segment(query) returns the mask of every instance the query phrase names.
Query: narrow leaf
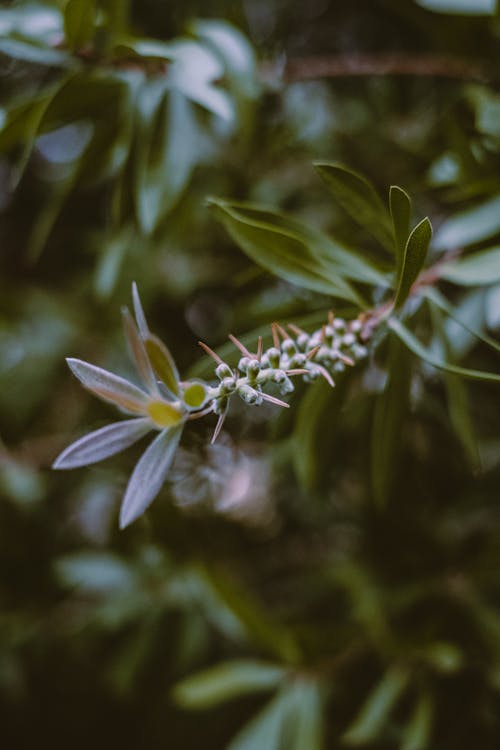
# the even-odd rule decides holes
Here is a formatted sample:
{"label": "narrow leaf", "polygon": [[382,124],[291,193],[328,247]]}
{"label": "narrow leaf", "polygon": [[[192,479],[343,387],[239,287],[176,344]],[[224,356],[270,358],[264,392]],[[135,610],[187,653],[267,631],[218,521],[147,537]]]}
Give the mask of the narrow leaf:
{"label": "narrow leaf", "polygon": [[417,225],[411,233],[406,243],[395,302],[395,309],[400,308],[406,300],[413,284],[416,280],[424,264],[432,235],[432,226],[428,218],[425,218]]}
{"label": "narrow leaf", "polygon": [[326,294],[330,294],[362,305],[362,300],[341,274],[337,266],[337,275],[324,269],[319,250],[315,247],[289,225],[284,226],[280,216],[271,212],[254,210],[241,204],[231,204],[225,201],[212,199],[210,203],[217,217],[224,225],[233,239],[251,259],[269,271],[298,285]]}
{"label": "narrow leaf", "polygon": [[122,529],[129,525],[141,515],[151,503],[159,492],[171,466],[182,432],[183,424],[162,431],[147,449],[138,462],[130,478],[123,500],[120,512],[120,528]]}
{"label": "narrow leaf", "polygon": [[393,227],[396,252],[397,265],[396,266],[397,276],[399,279],[403,265],[405,249],[410,232],[411,207],[411,200],[408,194],[400,187],[394,185],[390,187],[389,202],[391,216]]}
{"label": "narrow leaf", "polygon": [[289,691],[283,690],[251,721],[250,721],[230,744],[227,750],[265,750],[280,750],[282,737],[292,709],[292,697]]}
{"label": "narrow leaf", "polygon": [[323,704],[320,686],[317,681],[302,679],[296,681],[291,688],[295,702],[295,709],[288,725],[288,731],[286,735],[286,748],[290,750],[323,750]]}
{"label": "narrow leaf", "polygon": [[392,253],[395,250],[390,217],[386,207],[372,185],[362,176],[356,172],[338,163],[321,163],[317,162],[315,166],[338,202],[351,217],[373,235],[383,247]]}
{"label": "narrow leaf", "polygon": [[69,48],[73,51],[78,51],[88,43],[91,38],[94,29],[95,13],[95,0],[68,0],[64,12],[64,29],[66,38]]}
{"label": "narrow leaf", "polygon": [[372,485],[375,502],[380,507],[384,507],[389,500],[398,475],[399,458],[402,442],[402,429],[407,417],[411,376],[411,357],[403,345],[396,337],[392,336],[389,343],[390,347],[388,363],[388,378],[383,392],[376,397],[373,419],[371,446],[371,467]]}
{"label": "narrow leaf", "polygon": [[151,421],[147,418],[135,418],[108,425],[81,438],[66,448],[55,460],[52,469],[71,469],[95,463],[100,461],[124,450],[137,441],[152,429]]}
{"label": "narrow leaf", "polygon": [[138,328],[140,333],[143,338],[147,337],[149,333],[149,330],[146,319],[142,304],[140,298],[137,285],[135,280],[132,285],[132,291],[134,312]]}
{"label": "narrow leaf", "polygon": [[195,709],[208,708],[244,695],[269,690],[277,686],[286,674],[286,670],[278,665],[255,661],[245,660],[236,660],[218,664],[211,668],[185,679],[176,686],[173,694],[177,703],[183,707]]}
{"label": "narrow leaf", "polygon": [[433,707],[430,695],[426,693],[422,693],[416,703],[409,723],[406,727],[403,733],[403,741],[401,746],[401,750],[428,750],[430,743],[430,738],[432,726],[433,712]]}
{"label": "narrow leaf", "polygon": [[393,707],[408,683],[409,675],[405,669],[398,667],[392,667],[386,673],[366,702],[354,722],[343,737],[344,742],[353,745],[363,744],[374,740],[383,728]]}
{"label": "narrow leaf", "polygon": [[489,382],[500,382],[500,374],[493,373],[463,368],[449,363],[445,361],[423,345],[420,342],[402,323],[394,318],[388,319],[388,325],[407,347],[417,356],[438,369],[457,374],[467,378],[481,380]]}
{"label": "narrow leaf", "polygon": [[173,358],[169,350],[158,337],[150,332],[144,340],[146,351],[154,371],[171,393],[177,396],[180,394],[179,380],[179,374]]}
{"label": "narrow leaf", "polygon": [[137,327],[128,309],[126,307],[122,309],[122,315],[126,337],[131,355],[135,363],[137,371],[141,379],[146,386],[150,394],[158,395],[158,389],[155,376],[146,350],[144,342],[140,335]]}
{"label": "narrow leaf", "polygon": [[146,393],[128,381],[101,368],[77,359],[68,358],[67,362],[74,375],[80,380],[84,387],[100,398],[133,413],[145,414],[149,399]]}
{"label": "narrow leaf", "polygon": [[474,336],[487,345],[500,353],[500,343],[471,325],[463,319],[461,315],[435,287],[427,287],[422,293],[430,302],[442,310],[460,325]]}
{"label": "narrow leaf", "polygon": [[448,250],[465,247],[480,242],[493,236],[500,232],[500,195],[496,195],[482,203],[470,208],[451,217],[441,224],[434,239],[434,246],[439,249]]}

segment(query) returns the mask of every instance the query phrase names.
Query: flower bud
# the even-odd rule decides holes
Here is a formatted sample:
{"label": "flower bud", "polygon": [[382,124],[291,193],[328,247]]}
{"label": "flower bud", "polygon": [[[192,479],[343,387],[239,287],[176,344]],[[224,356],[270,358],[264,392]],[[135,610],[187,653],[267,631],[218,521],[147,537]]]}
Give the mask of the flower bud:
{"label": "flower bud", "polygon": [[215,372],[216,376],[221,380],[225,378],[232,377],[233,374],[231,368],[225,363],[223,362],[216,366]]}
{"label": "flower bud", "polygon": [[233,393],[236,388],[236,380],[234,376],[230,376],[232,377],[227,377],[223,379],[221,384],[220,389],[223,394],[229,394]]}
{"label": "flower bud", "polygon": [[261,369],[261,365],[259,361],[255,359],[251,359],[253,360],[249,360],[246,370],[247,375],[250,382],[255,382],[259,373]]}
{"label": "flower bud", "polygon": [[242,373],[246,373],[247,368],[249,363],[251,361],[249,357],[243,356],[245,357],[240,358],[239,362],[238,363],[238,368]]}
{"label": "flower bud", "polygon": [[238,394],[242,399],[246,403],[250,405],[260,405],[262,402],[262,397],[259,392],[250,386],[246,385],[242,385],[238,390]]}
{"label": "flower bud", "polygon": [[267,350],[266,355],[270,365],[274,368],[278,368],[280,364],[281,353],[280,350],[274,347],[272,347]]}

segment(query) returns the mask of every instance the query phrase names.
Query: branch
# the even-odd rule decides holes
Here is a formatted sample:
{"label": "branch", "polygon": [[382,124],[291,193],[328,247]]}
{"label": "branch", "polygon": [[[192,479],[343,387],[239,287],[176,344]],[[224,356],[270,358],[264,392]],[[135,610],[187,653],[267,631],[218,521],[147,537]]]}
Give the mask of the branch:
{"label": "branch", "polygon": [[321,78],[334,78],[358,76],[375,76],[396,75],[429,76],[484,82],[496,80],[500,80],[500,68],[494,68],[486,61],[472,60],[444,55],[409,55],[402,53],[385,53],[381,54],[356,54],[333,56],[315,56],[287,59],[282,72],[283,81],[288,82]]}

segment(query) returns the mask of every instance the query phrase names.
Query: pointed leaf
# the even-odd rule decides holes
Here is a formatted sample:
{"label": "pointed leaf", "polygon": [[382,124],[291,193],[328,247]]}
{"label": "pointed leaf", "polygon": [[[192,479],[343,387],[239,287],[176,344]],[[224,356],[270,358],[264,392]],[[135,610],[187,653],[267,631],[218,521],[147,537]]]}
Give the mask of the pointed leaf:
{"label": "pointed leaf", "polygon": [[351,745],[355,745],[367,743],[375,739],[383,728],[393,707],[408,683],[409,677],[407,670],[397,666],[389,669],[367,700],[354,722],[343,737],[344,742]]}
{"label": "pointed leaf", "polygon": [[397,263],[396,268],[398,279],[400,276],[401,270],[403,263],[406,245],[410,232],[411,208],[412,208],[410,196],[400,187],[394,185],[390,187],[389,199],[389,203],[394,233]]}
{"label": "pointed leaf", "polygon": [[291,689],[295,700],[295,708],[289,724],[289,730],[286,737],[287,743],[287,750],[323,750],[323,704],[320,686],[317,681],[301,679],[296,681]]}
{"label": "pointed leaf", "polygon": [[395,309],[400,308],[406,300],[413,284],[416,280],[424,264],[432,235],[432,226],[428,218],[425,218],[414,228],[409,237],[406,244],[401,271],[399,278],[395,302]]}
{"label": "pointed leaf", "polygon": [[180,394],[179,380],[179,374],[173,358],[169,350],[158,337],[150,333],[144,340],[146,350],[152,366],[157,375],[171,393],[177,396]]}
{"label": "pointed leaf", "polygon": [[465,329],[481,341],[500,353],[500,343],[483,332],[478,330],[463,319],[461,315],[435,287],[428,287],[421,292],[430,302],[438,307]]}
{"label": "pointed leaf", "polygon": [[433,705],[430,695],[426,693],[422,693],[416,702],[410,721],[403,733],[403,738],[401,750],[427,750],[430,745],[430,739],[432,727],[433,711]]}
{"label": "pointed leaf", "polygon": [[140,334],[145,339],[149,333],[149,330],[146,319],[142,304],[140,298],[137,285],[135,280],[132,285],[132,291],[134,312],[137,324]]}
{"label": "pointed leaf", "polygon": [[171,465],[182,434],[183,424],[161,431],[142,456],[136,466],[129,481],[122,504],[120,512],[120,528],[124,528],[129,525],[141,515],[156,497],[162,487]]}
{"label": "pointed leaf", "polygon": [[315,166],[338,202],[351,217],[368,231],[379,241],[382,246],[392,253],[395,250],[390,217],[386,207],[372,185],[361,175],[337,162],[324,163],[316,162]]}
{"label": "pointed leaf", "polygon": [[146,393],[128,381],[101,368],[80,360],[68,357],[67,362],[74,375],[80,380],[84,387],[102,399],[133,413],[145,414],[149,399]]}
{"label": "pointed leaf", "polygon": [[265,750],[280,750],[280,745],[286,725],[290,717],[292,709],[292,697],[289,691],[283,690],[252,720],[248,723],[230,744],[226,750]]}
{"label": "pointed leaf", "polygon": [[335,273],[325,268],[319,249],[298,232],[296,224],[287,222],[283,227],[284,218],[273,212],[264,211],[242,204],[231,204],[225,201],[212,199],[210,203],[217,217],[224,225],[233,239],[251,259],[272,273],[298,285],[326,294],[330,294],[362,305],[362,300],[348,282],[343,278],[338,264]]}
{"label": "pointed leaf", "polygon": [[500,232],[500,195],[496,195],[486,201],[453,216],[443,222],[436,233],[433,244],[436,248],[444,250],[451,250],[468,246],[480,242],[493,236]]}
{"label": "pointed leaf", "polygon": [[54,461],[52,468],[57,469],[71,469],[95,463],[100,461],[124,450],[137,441],[152,429],[151,421],[147,418],[135,418],[129,420],[113,423],[84,436],[66,448]]}
{"label": "pointed leaf", "polygon": [[481,380],[489,382],[500,382],[500,374],[469,369],[450,364],[420,343],[410,330],[405,327],[402,323],[394,318],[388,319],[388,325],[407,347],[417,356],[438,369],[457,374],[467,378]]}
{"label": "pointed leaf", "polygon": [[68,0],[64,12],[64,28],[66,40],[69,48],[73,51],[77,51],[86,45],[90,41],[94,29],[95,13],[95,0]]}
{"label": "pointed leaf", "polygon": [[286,670],[278,665],[255,661],[245,660],[236,660],[218,664],[211,668],[187,678],[175,686],[174,697],[177,703],[183,707],[195,709],[202,709],[211,707],[243,695],[269,690],[277,686],[286,674]]}
{"label": "pointed leaf", "polygon": [[130,353],[135,363],[137,371],[141,379],[147,388],[149,394],[159,395],[159,393],[155,377],[143,340],[140,335],[136,325],[127,307],[122,309],[123,322]]}
{"label": "pointed leaf", "polygon": [[371,442],[371,466],[372,488],[375,501],[378,507],[383,508],[391,498],[392,491],[398,477],[399,456],[402,442],[402,430],[407,417],[411,379],[411,356],[399,340],[391,335],[389,345],[388,376],[384,391],[376,397],[373,419]]}

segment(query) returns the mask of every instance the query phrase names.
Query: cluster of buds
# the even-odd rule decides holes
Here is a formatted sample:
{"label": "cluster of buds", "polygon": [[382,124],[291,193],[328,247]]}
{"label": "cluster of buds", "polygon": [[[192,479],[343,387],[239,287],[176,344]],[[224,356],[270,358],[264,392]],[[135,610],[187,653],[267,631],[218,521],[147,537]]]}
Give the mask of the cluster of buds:
{"label": "cluster of buds", "polygon": [[222,358],[203,342],[199,342],[204,351],[216,361],[215,373],[219,382],[217,386],[207,387],[205,406],[203,413],[215,412],[219,417],[212,441],[216,439],[222,426],[232,396],[237,395],[248,405],[259,405],[266,401],[288,408],[287,403],[265,391],[268,387],[274,388],[282,395],[290,394],[294,389],[292,378],[299,375],[306,383],[322,377],[333,387],[335,374],[351,366],[367,355],[367,341],[371,334],[369,326],[365,324],[365,316],[361,315],[353,320],[347,321],[330,312],[327,323],[311,334],[290,323],[285,329],[276,322],[271,326],[273,346],[265,350],[260,336],[256,353],[252,353],[233,335],[228,336],[241,354],[237,367],[233,369]]}
{"label": "cluster of buds", "polygon": [[274,390],[284,396],[295,390],[291,379],[297,375],[308,382],[323,376],[332,387],[335,374],[354,364],[367,354],[366,344],[376,324],[376,318],[361,314],[356,320],[346,321],[330,313],[327,324],[310,334],[290,324],[286,330],[276,323],[272,327],[273,346],[265,351],[260,337],[256,353],[251,353],[234,335],[229,337],[236,347],[240,356],[237,367],[233,369],[205,344],[199,343],[215,361],[216,384],[194,379],[181,380],[175,361],[166,346],[149,329],[135,284],[133,290],[134,318],[127,309],[123,310],[124,328],[137,375],[138,385],[92,364],[73,358],[68,359],[69,367],[85,388],[101,399],[116,406],[131,418],[110,424],[82,437],[65,449],[55,460],[54,469],[70,469],[95,463],[126,449],[151,431],[158,433],[134,468],[126,489],[120,513],[120,526],[125,527],[142,514],[160,490],[170,468],[184,428],[188,422],[215,412],[218,418],[212,442],[216,440],[225,418],[231,398],[236,394],[247,404],[258,405],[266,401],[286,408],[288,404],[267,390]]}

